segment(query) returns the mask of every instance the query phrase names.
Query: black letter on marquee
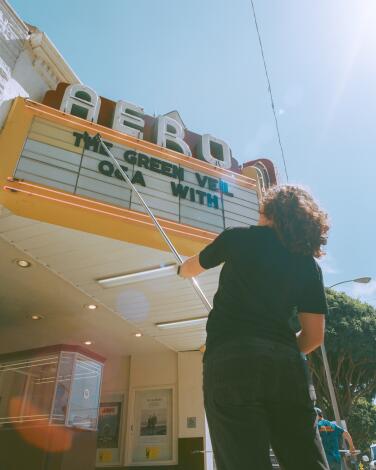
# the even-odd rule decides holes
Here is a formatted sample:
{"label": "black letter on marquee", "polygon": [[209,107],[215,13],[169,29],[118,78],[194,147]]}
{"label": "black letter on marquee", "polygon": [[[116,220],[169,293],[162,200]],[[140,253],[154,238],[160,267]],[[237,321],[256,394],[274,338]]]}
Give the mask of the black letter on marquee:
{"label": "black letter on marquee", "polygon": [[210,177],[208,179],[208,189],[212,191],[218,191],[218,180],[214,178]]}
{"label": "black letter on marquee", "polygon": [[74,137],[75,135],[75,140],[74,145],[78,147],[80,146],[81,139],[83,138],[83,134],[82,133],[74,132],[73,133]]}
{"label": "black letter on marquee", "polygon": [[98,164],[98,168],[100,173],[105,175],[111,177],[114,171],[114,167],[113,164],[107,161],[102,161]]}
{"label": "black letter on marquee", "polygon": [[228,183],[222,180],[220,180],[219,184],[219,188],[222,193],[228,195],[226,196],[234,197],[234,194],[229,192],[228,189]]}
{"label": "black letter on marquee", "polygon": [[[100,145],[99,148],[99,153],[107,157],[108,155],[104,149],[102,145]],[[105,142],[104,140],[104,143],[109,149],[113,147],[113,144],[109,142]]]}
{"label": "black letter on marquee", "polygon": [[[122,180],[126,180],[124,178],[118,169],[116,169],[114,175],[117,178]],[[128,171],[128,168],[121,165],[120,165],[123,171],[126,172]]]}
{"label": "black letter on marquee", "polygon": [[216,195],[212,195],[209,193],[207,193],[207,203],[208,207],[213,207],[213,205],[215,209],[219,209],[218,198]]}
{"label": "black letter on marquee", "polygon": [[179,181],[184,181],[184,168],[173,165],[172,171],[173,169],[172,177],[175,178],[179,179]]}
{"label": "black letter on marquee", "polygon": [[144,167],[145,169],[149,169],[149,158],[148,156],[143,154],[139,154],[138,159],[138,166],[140,167]]}
{"label": "black letter on marquee", "polygon": [[195,192],[194,188],[190,188],[190,200],[193,202],[195,202]]}
{"label": "black letter on marquee", "polygon": [[182,186],[179,182],[179,184],[174,183],[176,182],[170,182],[172,190],[173,195],[181,197],[183,199],[185,199],[187,195],[189,188],[188,186]]}
{"label": "black letter on marquee", "polygon": [[85,144],[85,149],[90,150],[91,146],[93,152],[98,152],[99,143],[97,139],[94,137],[92,137],[85,131],[83,135],[84,140]]}
{"label": "black letter on marquee", "polygon": [[124,152],[124,160],[128,163],[133,165],[136,164],[137,159],[136,158],[137,153],[136,152],[132,150],[129,150]]}
{"label": "black letter on marquee", "polygon": [[134,184],[139,184],[145,187],[146,187],[145,181],[143,176],[141,172],[137,170],[132,178],[131,182]]}
{"label": "black letter on marquee", "polygon": [[196,190],[197,195],[198,193],[199,198],[199,202],[202,206],[204,203],[204,199],[206,194],[207,193],[199,190]]}
{"label": "black letter on marquee", "polygon": [[200,174],[196,172],[195,175],[200,187],[204,187],[208,179],[208,177],[206,176],[201,177],[201,175]]}

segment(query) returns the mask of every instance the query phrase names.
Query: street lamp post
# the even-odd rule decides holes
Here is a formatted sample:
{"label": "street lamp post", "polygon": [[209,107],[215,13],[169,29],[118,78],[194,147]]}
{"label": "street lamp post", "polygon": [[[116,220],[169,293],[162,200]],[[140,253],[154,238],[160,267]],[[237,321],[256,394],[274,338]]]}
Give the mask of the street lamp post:
{"label": "street lamp post", "polygon": [[[321,346],[321,350],[326,377],[329,391],[332,407],[337,425],[342,426],[339,410],[334,388],[333,383],[331,376],[330,367],[328,362],[326,350],[324,341]],[[371,278],[369,277],[363,277],[344,281],[342,281],[327,287],[332,288],[338,285],[351,282],[366,283],[370,282]],[[345,460],[343,463],[345,469],[349,468]]]}
{"label": "street lamp post", "polygon": [[[341,425],[341,420],[337,401],[334,388],[327,356],[325,345],[323,342],[321,346],[321,351],[323,359],[324,368],[328,386],[330,397],[335,419],[338,425]],[[370,277],[360,277],[362,278],[357,278],[336,283],[327,288],[332,288],[338,285],[351,282],[362,283],[369,283],[371,279]]]}

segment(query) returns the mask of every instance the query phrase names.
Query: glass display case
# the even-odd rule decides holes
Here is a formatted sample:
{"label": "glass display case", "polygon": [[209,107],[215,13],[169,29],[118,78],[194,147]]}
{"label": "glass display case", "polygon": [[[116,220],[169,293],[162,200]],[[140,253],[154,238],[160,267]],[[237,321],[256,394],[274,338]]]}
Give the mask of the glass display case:
{"label": "glass display case", "polygon": [[0,356],[0,427],[6,427],[15,423],[47,423],[51,425],[61,425],[90,430],[97,430],[100,390],[104,359],[79,347],[59,345],[54,347],[22,352]]}

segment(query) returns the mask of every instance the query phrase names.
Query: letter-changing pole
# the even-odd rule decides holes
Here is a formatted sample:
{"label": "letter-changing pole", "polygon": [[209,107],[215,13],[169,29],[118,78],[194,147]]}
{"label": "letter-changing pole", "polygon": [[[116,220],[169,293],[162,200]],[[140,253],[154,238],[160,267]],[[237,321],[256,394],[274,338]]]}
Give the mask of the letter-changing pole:
{"label": "letter-changing pole", "polygon": [[[166,233],[157,220],[145,201],[141,195],[135,187],[128,176],[124,171],[119,163],[114,156],[107,147],[99,133],[95,137],[106,153],[111,159],[118,170],[125,180],[136,194],[158,230],[169,247],[179,264],[183,263],[183,260],[177,251],[169,238]],[[190,280],[194,289],[199,297],[209,313],[213,308],[203,292],[195,278],[191,278]]]}

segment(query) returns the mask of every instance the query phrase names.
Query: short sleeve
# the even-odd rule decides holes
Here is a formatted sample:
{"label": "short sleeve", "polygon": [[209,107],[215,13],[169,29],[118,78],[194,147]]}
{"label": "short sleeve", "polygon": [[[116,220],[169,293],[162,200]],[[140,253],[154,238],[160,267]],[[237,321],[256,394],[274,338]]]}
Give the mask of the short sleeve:
{"label": "short sleeve", "polygon": [[297,304],[298,312],[315,313],[327,315],[328,310],[321,268],[313,258],[309,258],[304,265],[301,273],[300,280],[301,280]]}
{"label": "short sleeve", "polygon": [[217,266],[226,261],[229,251],[229,245],[231,237],[232,229],[226,229],[211,243],[202,250],[199,255],[199,262],[201,266],[205,269],[209,269]]}
{"label": "short sleeve", "polygon": [[344,432],[344,429],[336,424],[334,424],[335,428],[335,431],[338,437],[341,437]]}

